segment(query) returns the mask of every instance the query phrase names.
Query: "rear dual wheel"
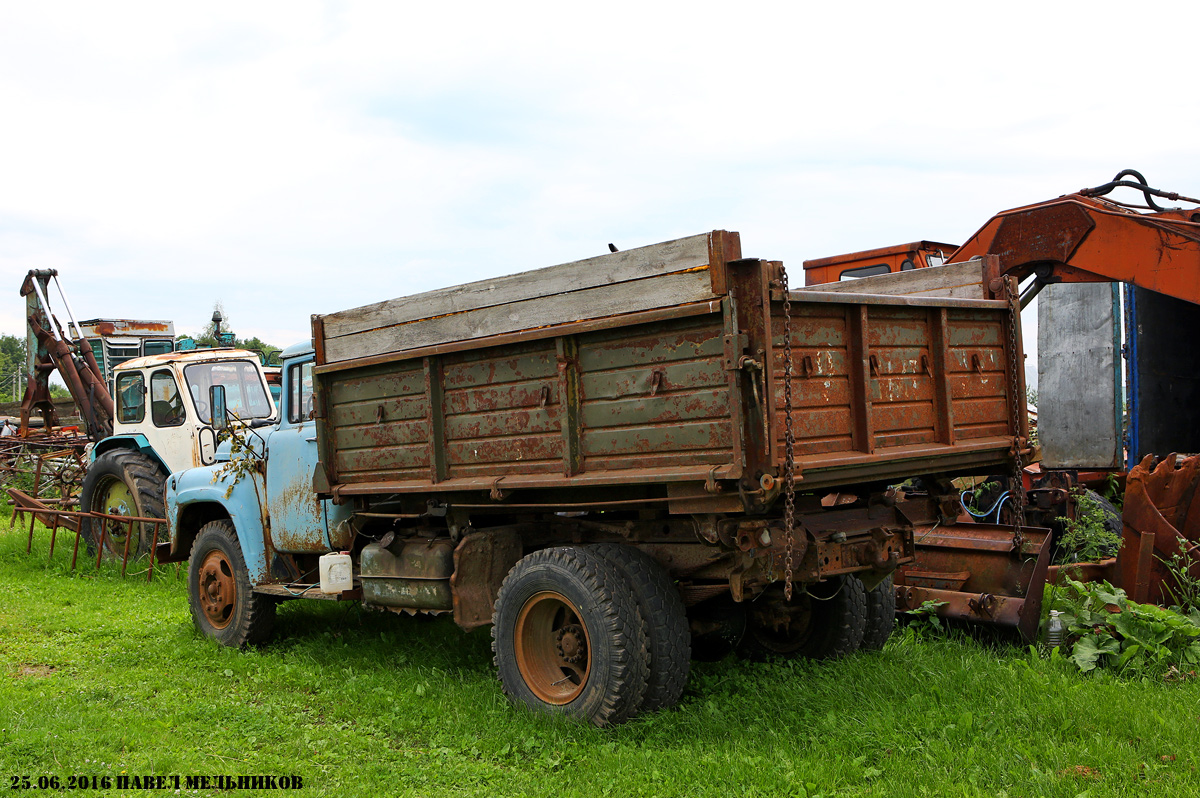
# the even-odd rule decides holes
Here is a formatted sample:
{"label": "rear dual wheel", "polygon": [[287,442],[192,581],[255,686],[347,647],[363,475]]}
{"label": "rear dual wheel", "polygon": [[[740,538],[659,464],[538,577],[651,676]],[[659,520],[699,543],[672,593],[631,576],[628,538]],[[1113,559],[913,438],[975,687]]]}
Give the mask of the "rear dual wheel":
{"label": "rear dual wheel", "polygon": [[542,550],[526,556],[508,573],[497,598],[493,620],[493,651],[503,690],[511,700],[543,712],[564,715],[601,726],[623,722],[638,713],[669,706],[677,702],[686,682],[689,653],[687,627],[681,600],[662,567],[642,552],[623,546],[607,545],[592,547],[562,547]]}
{"label": "rear dual wheel", "polygon": [[557,547],[534,552],[517,563],[505,578],[497,597],[493,619],[493,652],[503,690],[511,700],[540,711],[567,716],[603,727],[629,719],[640,708],[646,689],[649,665],[649,654],[644,625],[631,587],[617,568],[597,554],[581,547]]}
{"label": "rear dual wheel", "polygon": [[649,670],[647,691],[640,711],[649,712],[674,706],[681,696],[688,680],[691,656],[691,636],[685,609],[681,597],[665,568],[642,550],[618,544],[599,544],[592,548],[621,571],[632,588],[646,627],[649,652]]}
{"label": "rear dual wheel", "polygon": [[749,605],[747,628],[739,647],[739,653],[751,659],[763,659],[773,656],[830,659],[846,656],[862,646],[866,624],[866,592],[861,581],[852,576],[830,578],[818,583],[805,586],[796,585],[791,601],[784,598],[783,584],[774,584]]}

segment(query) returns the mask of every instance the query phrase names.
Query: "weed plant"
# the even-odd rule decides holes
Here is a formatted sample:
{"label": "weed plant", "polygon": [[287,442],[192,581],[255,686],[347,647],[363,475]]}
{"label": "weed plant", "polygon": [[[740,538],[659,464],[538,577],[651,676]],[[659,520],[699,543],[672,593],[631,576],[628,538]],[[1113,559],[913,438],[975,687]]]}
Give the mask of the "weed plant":
{"label": "weed plant", "polygon": [[1009,643],[984,643],[955,631],[940,636],[897,633],[881,653],[860,653],[834,663],[799,660],[750,665],[732,658],[716,663],[695,663],[688,690],[678,706],[607,731],[561,722],[515,708],[503,698],[494,674],[487,630],[464,634],[447,618],[429,620],[368,611],[355,604],[296,601],[281,606],[274,641],[246,652],[222,648],[194,632],[187,604],[186,574],[164,565],[147,584],[143,564],[124,579],[110,563],[69,570],[69,545],[48,556],[48,533],[38,529],[31,554],[25,554],[25,531],[0,524],[0,572],[5,586],[0,623],[0,773],[11,776],[151,774],[295,774],[305,781],[301,795],[540,796],[937,796],[1180,796],[1200,794],[1195,731],[1200,720],[1200,680],[1083,676],[1063,657],[1051,660]]}
{"label": "weed plant", "polygon": [[1049,608],[1061,611],[1071,650],[1069,658],[1083,673],[1106,667],[1119,675],[1162,678],[1167,674],[1193,673],[1200,664],[1200,609],[1185,614],[1177,608],[1167,608],[1130,601],[1124,591],[1105,582],[1084,583],[1068,578],[1062,587],[1050,586]]}
{"label": "weed plant", "polygon": [[1111,524],[1105,508],[1092,492],[1077,490],[1074,495],[1076,508],[1075,517],[1064,519],[1064,532],[1058,541],[1056,561],[1060,564],[1084,562],[1096,562],[1115,555],[1123,542],[1118,523]]}

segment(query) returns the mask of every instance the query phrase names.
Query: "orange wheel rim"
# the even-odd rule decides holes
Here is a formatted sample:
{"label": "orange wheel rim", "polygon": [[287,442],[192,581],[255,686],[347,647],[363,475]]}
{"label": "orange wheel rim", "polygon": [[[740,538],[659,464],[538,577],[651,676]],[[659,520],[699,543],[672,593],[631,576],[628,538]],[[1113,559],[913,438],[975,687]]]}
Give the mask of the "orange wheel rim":
{"label": "orange wheel rim", "polygon": [[539,699],[549,704],[564,705],[578,697],[586,684],[590,670],[591,650],[588,632],[576,607],[562,595],[551,591],[543,591],[526,600],[517,618],[515,634],[515,649],[517,666],[526,684]]}
{"label": "orange wheel rim", "polygon": [[236,582],[228,559],[222,551],[214,550],[206,555],[199,568],[199,601],[202,611],[210,624],[217,629],[222,629],[229,625],[234,613],[236,602]]}

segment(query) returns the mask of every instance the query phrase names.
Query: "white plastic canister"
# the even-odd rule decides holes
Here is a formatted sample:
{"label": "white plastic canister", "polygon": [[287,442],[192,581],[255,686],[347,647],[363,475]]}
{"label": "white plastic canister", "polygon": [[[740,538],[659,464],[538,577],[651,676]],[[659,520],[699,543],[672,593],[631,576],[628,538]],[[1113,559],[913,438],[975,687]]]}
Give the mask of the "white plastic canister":
{"label": "white plastic canister", "polygon": [[321,592],[331,594],[340,593],[353,587],[353,572],[351,556],[345,552],[323,554],[319,559],[320,585]]}

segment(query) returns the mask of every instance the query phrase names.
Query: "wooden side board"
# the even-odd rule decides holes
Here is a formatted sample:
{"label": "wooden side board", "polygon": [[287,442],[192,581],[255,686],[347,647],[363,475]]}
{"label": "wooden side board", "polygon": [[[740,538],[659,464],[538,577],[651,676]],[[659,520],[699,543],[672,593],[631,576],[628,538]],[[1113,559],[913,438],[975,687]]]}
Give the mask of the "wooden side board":
{"label": "wooden side board", "polygon": [[989,275],[984,259],[977,258],[968,261],[940,266],[921,268],[852,280],[807,286],[804,291],[845,292],[853,293],[942,297],[973,299],[990,299],[987,283],[993,275]]}
{"label": "wooden side board", "polygon": [[319,317],[313,332],[322,331],[324,364],[459,341],[706,300],[714,297],[715,271],[723,270],[725,264],[710,261],[739,256],[737,234],[718,231],[556,266],[404,297]]}

